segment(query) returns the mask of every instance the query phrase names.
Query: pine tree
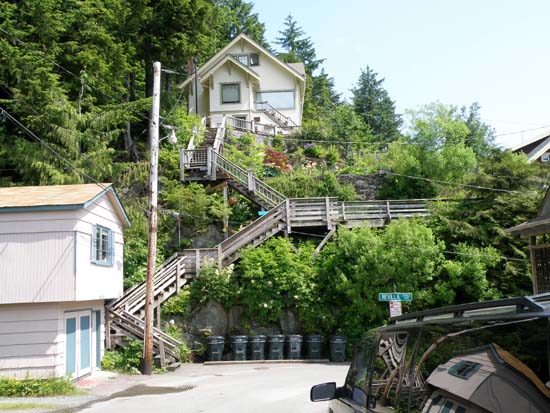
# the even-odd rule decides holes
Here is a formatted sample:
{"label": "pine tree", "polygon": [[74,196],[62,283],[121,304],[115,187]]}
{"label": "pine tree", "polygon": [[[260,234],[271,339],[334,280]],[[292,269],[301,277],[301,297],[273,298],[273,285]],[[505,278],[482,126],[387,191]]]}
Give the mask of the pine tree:
{"label": "pine tree", "polygon": [[285,29],[279,32],[281,36],[276,39],[276,44],[280,45],[284,52],[278,55],[284,61],[288,63],[303,62],[308,75],[312,76],[315,70],[319,68],[324,59],[317,59],[316,51],[310,38],[305,36],[305,33],[289,13],[284,23]]}
{"label": "pine tree", "polygon": [[399,128],[402,122],[399,116],[395,112],[395,105],[389,96],[387,92],[382,86],[384,79],[378,79],[378,74],[374,72],[371,68],[367,66],[366,70],[362,70],[356,85],[352,90],[353,96],[352,101],[356,113],[362,116],[365,122],[371,129],[374,134],[387,141],[393,141],[399,137]]}

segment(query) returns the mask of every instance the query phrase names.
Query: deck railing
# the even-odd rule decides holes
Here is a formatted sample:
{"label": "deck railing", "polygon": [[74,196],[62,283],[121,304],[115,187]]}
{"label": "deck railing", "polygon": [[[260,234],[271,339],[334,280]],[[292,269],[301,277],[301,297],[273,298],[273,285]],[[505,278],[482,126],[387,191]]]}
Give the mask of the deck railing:
{"label": "deck railing", "polygon": [[259,197],[273,207],[284,201],[286,197],[253,175],[251,171],[247,171],[222,156],[218,154],[213,154],[212,157],[215,167],[229,175],[233,179],[245,187],[255,195]]}
{"label": "deck railing", "polygon": [[289,215],[290,227],[321,226],[326,226],[331,229],[338,224],[349,226],[361,225],[368,221],[374,226],[379,222],[381,226],[387,221],[394,219],[429,215],[425,200],[398,200],[376,201],[339,201],[335,198],[299,198],[289,199]]}

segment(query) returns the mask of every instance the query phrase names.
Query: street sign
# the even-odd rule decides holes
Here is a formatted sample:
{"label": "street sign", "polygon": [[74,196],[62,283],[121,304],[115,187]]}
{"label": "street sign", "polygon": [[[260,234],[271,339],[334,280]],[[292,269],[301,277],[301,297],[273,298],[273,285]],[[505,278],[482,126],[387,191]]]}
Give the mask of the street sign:
{"label": "street sign", "polygon": [[399,316],[403,315],[402,314],[402,306],[401,301],[389,301],[390,316],[391,318]]}
{"label": "street sign", "polygon": [[378,301],[404,301],[408,302],[412,301],[413,296],[412,293],[407,293],[396,292],[392,293],[379,293]]}

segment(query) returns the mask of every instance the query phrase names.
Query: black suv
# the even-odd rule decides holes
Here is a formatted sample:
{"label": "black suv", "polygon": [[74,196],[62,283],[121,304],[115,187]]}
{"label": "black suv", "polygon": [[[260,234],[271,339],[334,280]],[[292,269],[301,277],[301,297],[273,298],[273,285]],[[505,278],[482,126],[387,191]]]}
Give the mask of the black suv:
{"label": "black suv", "polygon": [[312,401],[330,400],[329,412],[336,413],[368,412],[449,413],[550,413],[550,293],[539,295],[452,306],[408,314],[391,319],[390,324],[370,331],[362,341],[355,354],[343,387],[337,388],[335,383],[326,383],[312,387],[310,396]]}

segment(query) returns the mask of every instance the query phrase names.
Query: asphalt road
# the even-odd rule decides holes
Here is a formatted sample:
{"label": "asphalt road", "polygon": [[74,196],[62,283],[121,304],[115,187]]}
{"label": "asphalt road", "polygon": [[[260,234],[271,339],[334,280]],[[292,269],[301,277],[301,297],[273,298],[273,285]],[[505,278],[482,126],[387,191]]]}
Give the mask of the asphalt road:
{"label": "asphalt road", "polygon": [[71,412],[100,413],[140,412],[231,413],[282,413],[316,413],[327,412],[327,402],[313,403],[309,401],[309,391],[312,385],[335,380],[338,385],[342,385],[348,368],[348,364],[246,364],[244,365],[218,365],[214,366],[194,365],[185,365],[173,373],[157,376],[152,380],[111,396],[108,400],[98,401],[86,407],[73,410]]}

